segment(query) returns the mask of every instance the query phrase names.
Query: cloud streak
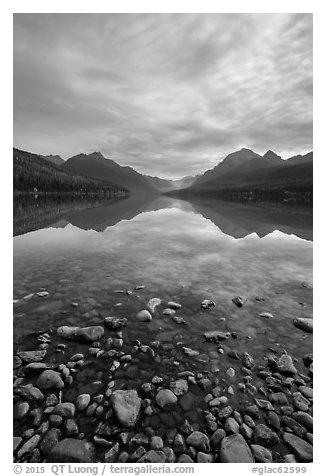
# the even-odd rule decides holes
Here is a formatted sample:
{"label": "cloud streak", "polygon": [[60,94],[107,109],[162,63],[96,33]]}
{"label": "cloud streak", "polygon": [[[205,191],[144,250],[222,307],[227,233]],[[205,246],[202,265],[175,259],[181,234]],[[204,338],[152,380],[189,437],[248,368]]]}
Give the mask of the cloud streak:
{"label": "cloud streak", "polygon": [[99,150],[122,165],[129,165],[144,173],[173,178],[200,173],[213,166],[228,153],[244,145],[262,153],[271,148],[284,157],[312,149],[312,15],[308,14],[14,14],[14,146],[42,154],[57,153],[67,158],[80,152]]}

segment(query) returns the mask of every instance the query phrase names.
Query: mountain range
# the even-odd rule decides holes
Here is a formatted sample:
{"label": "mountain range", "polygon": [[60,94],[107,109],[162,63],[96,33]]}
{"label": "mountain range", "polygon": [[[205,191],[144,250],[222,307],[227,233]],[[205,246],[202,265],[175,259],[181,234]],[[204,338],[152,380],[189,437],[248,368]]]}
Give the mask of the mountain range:
{"label": "mountain range", "polygon": [[[36,157],[39,164],[41,160],[49,165],[49,171],[58,175],[59,171],[69,177],[85,177],[105,183],[109,183],[113,187],[127,190],[131,193],[144,194],[158,194],[162,193],[188,195],[208,195],[225,190],[250,190],[254,187],[262,189],[290,189],[290,191],[299,187],[312,190],[313,153],[293,156],[285,160],[269,149],[263,156],[249,149],[243,148],[228,155],[213,168],[197,176],[187,176],[177,180],[169,180],[142,174],[128,166],[121,166],[112,160],[103,156],[101,152],[94,152],[89,154],[81,153],[70,158],[65,161],[58,155],[52,155],[42,156],[21,151],[20,154],[30,154]],[[14,149],[14,155],[18,149]]]}

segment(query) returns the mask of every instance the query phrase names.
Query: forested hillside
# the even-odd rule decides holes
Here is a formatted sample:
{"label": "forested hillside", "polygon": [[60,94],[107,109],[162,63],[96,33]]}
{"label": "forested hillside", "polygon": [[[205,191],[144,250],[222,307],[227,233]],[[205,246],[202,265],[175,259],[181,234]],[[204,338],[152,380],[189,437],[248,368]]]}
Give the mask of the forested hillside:
{"label": "forested hillside", "polygon": [[110,197],[117,196],[124,196],[129,193],[126,189],[109,182],[74,174],[67,171],[63,170],[58,166],[46,160],[38,155],[23,151],[13,148],[13,187],[15,192],[31,192],[35,191],[39,192],[91,194],[103,194]]}

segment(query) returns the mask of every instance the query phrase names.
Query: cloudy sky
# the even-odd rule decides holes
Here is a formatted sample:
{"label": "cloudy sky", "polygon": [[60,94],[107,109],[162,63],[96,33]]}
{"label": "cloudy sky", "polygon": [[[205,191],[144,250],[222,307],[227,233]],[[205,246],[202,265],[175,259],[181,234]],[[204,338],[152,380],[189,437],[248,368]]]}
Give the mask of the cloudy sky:
{"label": "cloudy sky", "polygon": [[285,157],[312,150],[312,15],[308,14],[14,14],[14,146],[39,154],[59,154],[65,159],[82,152],[98,150],[122,165],[130,165],[140,172],[170,178],[200,173],[213,166],[230,152],[246,146],[261,154],[270,149]]}

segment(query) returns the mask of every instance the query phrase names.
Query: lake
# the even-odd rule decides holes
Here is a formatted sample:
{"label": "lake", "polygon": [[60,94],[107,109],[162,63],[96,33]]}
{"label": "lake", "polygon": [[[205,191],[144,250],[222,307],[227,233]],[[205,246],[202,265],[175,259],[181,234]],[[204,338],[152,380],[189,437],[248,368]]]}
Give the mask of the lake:
{"label": "lake", "polygon": [[[190,380],[187,396],[168,412],[160,411],[151,403],[153,414],[149,411],[138,420],[134,432],[149,428],[168,441],[172,429],[180,426],[186,417],[194,429],[201,431],[208,425],[205,411],[213,409],[207,396],[215,386],[220,387],[220,395],[227,396],[227,405],[241,412],[256,399],[267,399],[258,389],[264,385],[264,378],[255,372],[242,373],[243,361],[233,357],[248,352],[255,362],[255,369],[267,365],[268,358],[278,359],[284,351],[290,354],[299,373],[309,375],[301,358],[312,351],[312,335],[294,327],[293,318],[312,318],[312,209],[281,204],[241,203],[214,201],[185,201],[162,197],[135,197],[103,203],[94,199],[90,202],[33,198],[16,200],[14,208],[14,353],[37,349],[40,334],[49,333],[45,362],[52,368],[67,362],[73,354],[81,353],[85,356],[79,370],[71,373],[72,381],[62,389],[62,401],[75,402],[78,394],[103,395],[111,381],[115,382],[113,389],[138,389],[155,376],[162,377],[166,388],[180,373],[190,371],[195,377],[195,381]],[[99,346],[105,350],[104,342],[110,337],[116,338],[117,350],[104,358],[88,354],[89,344],[64,340],[55,334],[58,326],[102,326],[106,316],[127,318],[128,322],[119,335],[107,328]],[[76,418],[79,429],[91,442],[102,414],[100,410],[98,416],[79,414]],[[139,321],[136,316],[153,297],[161,299],[150,322]],[[37,381],[39,369],[27,377],[20,366],[14,373],[20,384]],[[17,437],[31,427],[31,420],[27,417],[15,420],[14,432]],[[181,305],[175,315],[183,319],[182,323],[163,313],[171,300]],[[281,442],[272,448],[274,461],[281,461],[282,455],[292,452]],[[203,333],[217,330],[227,334],[226,340],[208,342]],[[121,363],[117,370],[109,371],[112,362],[120,359],[122,352],[132,356],[131,362]],[[106,447],[96,445],[96,457],[103,462]],[[246,299],[243,307],[237,307],[231,299],[241,295]],[[211,300],[216,304],[205,310],[201,307],[202,300]],[[108,438],[112,444],[117,441],[119,431],[113,431]],[[252,383],[245,392],[238,383]],[[260,411],[259,422],[265,422],[265,411]],[[275,402],[276,413],[281,414],[281,405]],[[226,372],[231,366],[235,371],[235,377]],[[284,392],[290,395],[297,387]]]}

